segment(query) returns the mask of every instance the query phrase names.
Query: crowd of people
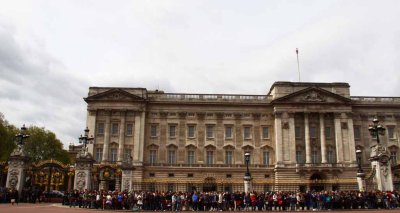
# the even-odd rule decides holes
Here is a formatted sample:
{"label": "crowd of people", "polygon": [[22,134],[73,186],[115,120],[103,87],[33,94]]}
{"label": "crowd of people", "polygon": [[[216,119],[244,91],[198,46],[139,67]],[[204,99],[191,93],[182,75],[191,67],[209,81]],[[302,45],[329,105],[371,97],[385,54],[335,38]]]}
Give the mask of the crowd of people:
{"label": "crowd of people", "polygon": [[[85,208],[114,210],[155,211],[285,211],[308,210],[331,210],[354,209],[390,209],[399,208],[400,195],[397,191],[391,192],[386,192],[374,191],[366,192],[354,191],[288,192],[282,191],[254,192],[250,193],[238,192],[175,192],[125,191],[121,192],[115,191],[75,191],[65,193],[61,199],[63,205],[66,205],[72,208]],[[0,187],[0,202],[4,203],[33,202],[44,201],[46,194],[36,189],[22,192],[20,196],[16,190],[12,190]]]}
{"label": "crowd of people", "polygon": [[308,210],[331,210],[354,209],[391,209],[398,208],[400,196],[397,192],[386,192],[374,191],[370,192],[348,191],[298,192],[263,192],[259,193],[255,192],[250,193],[238,192],[158,192],[138,191],[126,192],[86,191],[80,192],[76,190],[65,195],[62,203],[71,207],[122,210],[122,209],[152,211],[257,211],[285,211]]}

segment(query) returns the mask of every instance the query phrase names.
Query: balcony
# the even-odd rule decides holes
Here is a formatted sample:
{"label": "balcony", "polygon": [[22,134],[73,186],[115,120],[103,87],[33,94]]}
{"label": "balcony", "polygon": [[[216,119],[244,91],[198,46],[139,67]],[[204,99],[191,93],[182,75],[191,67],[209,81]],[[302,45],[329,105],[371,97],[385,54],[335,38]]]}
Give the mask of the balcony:
{"label": "balcony", "polygon": [[159,93],[155,94],[148,95],[152,101],[169,102],[181,101],[200,102],[240,102],[249,103],[247,102],[254,103],[267,103],[272,100],[272,96],[262,95],[255,95],[223,94],[196,94],[176,93]]}
{"label": "balcony", "polygon": [[[151,167],[176,167],[185,168],[189,167],[198,168],[244,168],[245,170],[246,166],[247,165],[243,164],[184,164],[176,163],[178,164],[160,163],[145,163],[144,166]],[[274,168],[274,165],[254,164],[250,165],[249,164],[249,168]]]}

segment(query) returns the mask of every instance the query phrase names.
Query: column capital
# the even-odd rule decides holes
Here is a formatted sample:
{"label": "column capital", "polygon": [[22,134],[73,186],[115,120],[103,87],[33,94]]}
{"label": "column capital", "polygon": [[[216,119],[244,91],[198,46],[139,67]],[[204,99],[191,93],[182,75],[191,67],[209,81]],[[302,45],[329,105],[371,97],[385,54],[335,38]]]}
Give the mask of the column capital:
{"label": "column capital", "polygon": [[348,118],[352,118],[356,115],[352,112],[346,112],[347,119]]}
{"label": "column capital", "polygon": [[340,119],[342,115],[342,113],[340,112],[335,112],[334,115],[335,120],[336,119]]}
{"label": "column capital", "polygon": [[290,118],[294,118],[295,116],[295,112],[290,111],[291,112],[288,112],[289,119]]}
{"label": "column capital", "polygon": [[281,112],[275,112],[272,114],[276,117],[274,118],[282,118],[283,113]]}

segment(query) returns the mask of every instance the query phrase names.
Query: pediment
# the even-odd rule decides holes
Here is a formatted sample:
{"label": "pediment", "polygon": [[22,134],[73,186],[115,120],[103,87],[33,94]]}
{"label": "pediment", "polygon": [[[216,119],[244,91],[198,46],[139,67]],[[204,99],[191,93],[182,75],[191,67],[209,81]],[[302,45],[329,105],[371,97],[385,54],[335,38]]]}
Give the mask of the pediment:
{"label": "pediment", "polygon": [[115,88],[117,89],[111,89],[107,91],[90,96],[84,99],[86,102],[91,101],[144,101],[145,99],[136,95],[130,93],[122,89]]}
{"label": "pediment", "polygon": [[276,99],[271,102],[274,103],[293,103],[314,104],[336,104],[340,103],[343,104],[350,103],[351,99],[345,97],[331,92],[317,87],[311,87],[293,93]]}

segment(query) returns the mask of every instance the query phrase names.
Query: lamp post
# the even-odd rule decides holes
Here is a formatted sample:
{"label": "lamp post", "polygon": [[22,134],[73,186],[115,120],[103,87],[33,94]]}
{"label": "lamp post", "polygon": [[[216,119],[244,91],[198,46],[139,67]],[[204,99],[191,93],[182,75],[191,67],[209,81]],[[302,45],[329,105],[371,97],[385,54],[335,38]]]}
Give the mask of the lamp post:
{"label": "lamp post", "polygon": [[249,166],[250,158],[250,153],[246,152],[244,156],[246,165],[246,171],[245,176],[251,177],[251,175],[249,171],[249,167],[247,166]]}
{"label": "lamp post", "polygon": [[377,141],[377,144],[381,144],[380,143],[379,135],[383,135],[385,134],[385,130],[386,130],[380,123],[379,125],[379,120],[376,118],[373,119],[373,124],[369,126],[368,130],[369,130],[372,137],[376,137]]}
{"label": "lamp post", "polygon": [[244,158],[246,165],[246,172],[244,178],[244,188],[245,193],[251,192],[252,190],[252,183],[251,185],[252,178],[249,170],[250,154],[249,152],[246,152],[244,156]]}
{"label": "lamp post", "polygon": [[89,137],[89,130],[87,126],[86,129],[83,131],[85,132],[83,136],[81,134],[79,138],[79,143],[82,144],[83,144],[82,151],[84,152],[81,154],[86,154],[87,150],[87,144],[91,143],[94,139],[94,137],[93,136]]}
{"label": "lamp post", "polygon": [[369,126],[368,130],[370,131],[371,136],[377,140],[377,144],[372,146],[371,147],[371,154],[369,159],[371,162],[372,169],[375,170],[375,177],[374,181],[377,185],[377,189],[381,191],[393,191],[393,182],[391,169],[390,164],[390,154],[385,145],[381,145],[379,136],[385,134],[385,127],[382,126],[377,118],[373,118],[373,124]]}
{"label": "lamp post", "polygon": [[359,191],[365,191],[366,187],[365,180],[365,174],[362,168],[362,150],[358,149],[356,151],[356,158],[358,167],[357,176],[357,180]]}
{"label": "lamp post", "polygon": [[87,145],[93,141],[94,137],[93,136],[89,137],[89,130],[87,126],[84,132],[84,136],[80,135],[79,139],[79,143],[83,145],[81,151],[79,152],[75,161],[75,170],[74,189],[83,190],[87,189],[90,190],[91,188],[91,182],[92,170],[94,161],[92,157],[89,153],[87,149]]}
{"label": "lamp post", "polygon": [[8,170],[6,186],[7,188],[11,188],[17,190],[20,195],[23,187],[24,187],[25,179],[25,175],[27,167],[28,158],[25,154],[24,150],[24,146],[25,140],[30,137],[26,133],[27,128],[26,128],[24,124],[21,128],[21,131],[17,134],[15,136],[14,142],[16,143],[17,147],[11,154],[9,158],[8,167],[9,165]]}
{"label": "lamp post", "polygon": [[24,140],[30,137],[30,135],[25,134],[25,133],[27,129],[24,124],[21,128],[21,130],[17,135],[16,133],[15,140],[16,143],[19,147],[19,151],[22,151],[23,149],[24,144]]}

